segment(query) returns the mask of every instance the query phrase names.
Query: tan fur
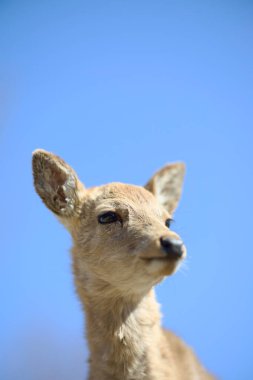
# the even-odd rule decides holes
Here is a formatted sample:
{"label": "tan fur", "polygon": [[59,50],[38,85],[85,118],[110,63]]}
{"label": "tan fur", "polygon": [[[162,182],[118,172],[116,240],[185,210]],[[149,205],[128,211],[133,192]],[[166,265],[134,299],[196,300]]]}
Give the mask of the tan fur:
{"label": "tan fur", "polygon": [[[161,248],[160,237],[181,238],[165,226],[165,220],[170,218],[180,197],[184,171],[183,163],[168,165],[154,175],[145,188],[136,186],[117,183],[86,189],[70,166],[57,156],[42,150],[36,150],[33,156],[33,164],[34,182],[36,190],[48,208],[53,211],[70,232],[73,239],[72,255],[76,289],[86,314],[86,328],[90,354],[90,365],[89,380],[203,380],[212,379],[200,365],[190,348],[172,333],[164,331],[161,327],[161,316],[154,292],[154,286],[166,276],[174,273],[187,253],[184,246],[182,259],[168,260]],[[119,218],[115,223],[99,224],[98,217],[108,211],[116,212]]]}

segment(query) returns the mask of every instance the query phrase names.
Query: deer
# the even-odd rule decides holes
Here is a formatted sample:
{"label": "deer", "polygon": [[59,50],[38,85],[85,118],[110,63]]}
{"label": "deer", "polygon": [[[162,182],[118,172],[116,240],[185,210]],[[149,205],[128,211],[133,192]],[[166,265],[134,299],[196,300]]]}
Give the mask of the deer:
{"label": "deer", "polygon": [[46,205],[71,234],[73,245],[71,252],[75,287],[85,313],[86,335],[90,354],[88,380],[209,380],[214,379],[199,362],[192,349],[173,333],[162,328],[160,306],[156,299],[154,287],[164,279],[177,271],[186,256],[186,248],[180,236],[171,229],[172,217],[180,199],[185,171],[185,164],[180,162],[168,164],[154,174],[144,187],[116,182],[90,188],[86,188],[70,165],[57,155],[38,148],[33,154],[32,164],[35,190]]}

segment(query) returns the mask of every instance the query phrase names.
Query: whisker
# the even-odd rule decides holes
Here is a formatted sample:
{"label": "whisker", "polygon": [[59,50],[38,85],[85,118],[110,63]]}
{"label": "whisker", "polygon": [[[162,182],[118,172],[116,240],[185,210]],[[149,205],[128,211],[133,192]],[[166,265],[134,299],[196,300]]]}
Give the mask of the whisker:
{"label": "whisker", "polygon": [[179,269],[179,272],[183,273],[182,274],[186,276],[187,275],[189,271],[189,267],[188,264],[189,260],[187,259],[185,259],[182,263]]}

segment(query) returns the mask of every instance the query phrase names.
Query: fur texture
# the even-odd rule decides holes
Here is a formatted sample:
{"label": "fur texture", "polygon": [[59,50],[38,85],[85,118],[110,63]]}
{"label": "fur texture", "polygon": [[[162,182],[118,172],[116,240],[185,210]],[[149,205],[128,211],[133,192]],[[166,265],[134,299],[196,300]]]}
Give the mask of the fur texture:
{"label": "fur texture", "polygon": [[[165,222],[170,220],[180,198],[185,166],[181,163],[168,165],[156,173],[145,187],[115,183],[87,189],[80,181],[73,169],[60,158],[51,153],[41,150],[35,150],[33,157],[34,184],[37,192],[45,204],[59,219],[71,233],[73,240],[72,256],[76,289],[86,314],[86,333],[90,351],[90,363],[89,380],[206,380],[212,378],[198,362],[191,349],[172,333],[164,331],[161,327],[161,316],[154,292],[154,286],[166,276],[174,273],[186,255],[186,248],[182,245],[181,256],[177,258],[169,256],[169,252],[164,250],[161,244],[161,237],[173,242],[180,241],[180,237],[166,226]],[[101,217],[108,214],[115,219],[105,223],[101,223]]]}

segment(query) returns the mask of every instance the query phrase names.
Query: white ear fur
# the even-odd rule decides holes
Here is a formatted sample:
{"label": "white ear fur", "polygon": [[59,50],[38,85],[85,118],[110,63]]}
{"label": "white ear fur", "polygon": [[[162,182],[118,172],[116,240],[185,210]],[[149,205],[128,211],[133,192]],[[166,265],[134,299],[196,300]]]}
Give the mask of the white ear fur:
{"label": "white ear fur", "polygon": [[33,167],[34,185],[38,194],[48,208],[60,217],[69,217],[77,215],[79,211],[80,199],[80,192],[83,188],[83,186],[79,180],[74,170],[59,157],[41,149],[37,149],[33,154],[33,162],[32,160]]}
{"label": "white ear fur", "polygon": [[178,204],[181,195],[183,182],[185,171],[185,165],[182,163],[175,163],[167,165],[154,174],[154,175],[146,185],[145,188],[151,192],[158,200],[161,205],[163,205],[171,214],[175,210]]}

